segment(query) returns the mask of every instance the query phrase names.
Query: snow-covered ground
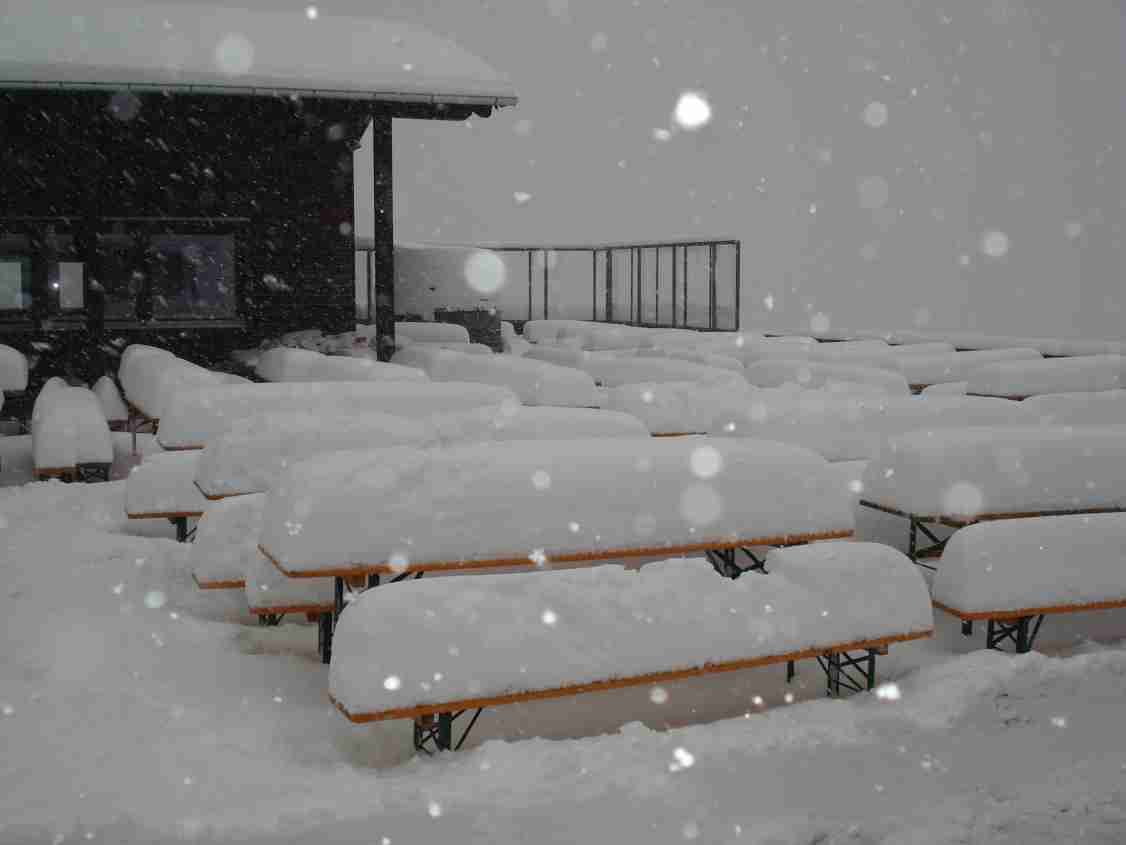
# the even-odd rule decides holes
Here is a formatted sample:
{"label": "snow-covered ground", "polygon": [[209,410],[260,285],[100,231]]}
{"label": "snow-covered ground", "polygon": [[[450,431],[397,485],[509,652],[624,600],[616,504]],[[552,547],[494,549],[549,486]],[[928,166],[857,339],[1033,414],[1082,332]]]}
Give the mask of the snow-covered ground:
{"label": "snow-covered ground", "polygon": [[[171,524],[124,520],[124,484],[66,485],[56,482],[20,486],[30,474],[30,438],[0,438],[0,535],[4,580],[0,601],[6,631],[0,663],[0,843],[133,842],[367,843],[518,842],[994,843],[1119,842],[1126,840],[1126,733],[1120,728],[1126,685],[1126,612],[1110,611],[1048,622],[1041,636],[1047,650],[1067,657],[980,652],[941,614],[935,640],[897,646],[880,662],[881,693],[824,701],[821,671],[806,661],[789,689],[780,666],[676,683],[659,692],[644,687],[487,711],[464,752],[435,759],[414,758],[407,722],[352,727],[329,704],[327,669],[318,662],[312,626],[254,627],[241,591],[202,593],[191,582],[187,546],[173,542]],[[122,473],[128,450],[119,451],[115,475]]]}

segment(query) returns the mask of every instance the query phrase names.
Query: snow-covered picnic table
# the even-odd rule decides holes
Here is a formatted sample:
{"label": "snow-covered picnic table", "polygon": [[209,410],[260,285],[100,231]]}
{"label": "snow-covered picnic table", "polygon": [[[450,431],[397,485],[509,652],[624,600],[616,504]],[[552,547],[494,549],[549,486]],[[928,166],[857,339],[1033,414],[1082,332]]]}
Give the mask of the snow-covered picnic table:
{"label": "snow-covered picnic table", "polygon": [[355,357],[343,355],[328,356],[312,350],[283,347],[275,347],[262,352],[257,359],[254,369],[259,377],[270,382],[330,382],[405,381],[424,382],[428,380],[426,374],[417,368],[376,361],[366,357]]}
{"label": "snow-covered picnic table", "polygon": [[967,394],[1000,396],[1012,399],[1022,399],[1039,394],[1108,391],[1126,387],[1126,357],[1115,355],[1093,355],[1084,357],[1058,358],[1035,361],[1015,361],[994,363],[979,368],[968,375]]}
{"label": "snow-covered picnic table", "polygon": [[126,512],[129,519],[168,519],[177,527],[177,539],[183,542],[189,538],[188,521],[199,518],[207,508],[207,501],[196,485],[195,480],[201,453],[193,452],[160,453],[149,455],[131,471],[126,483]]}
{"label": "snow-covered picnic table", "polygon": [[[770,552],[766,562],[769,573],[732,582],[717,577],[700,558],[664,560],[631,571],[617,566],[555,572],[410,582],[392,591],[370,590],[347,608],[340,621],[330,673],[330,694],[340,710],[354,722],[414,718],[416,748],[457,748],[452,736],[453,721],[462,713],[507,703],[568,696],[635,685],[651,685],[711,673],[817,658],[826,672],[831,696],[846,688],[871,690],[875,680],[875,656],[890,644],[930,636],[934,624],[930,601],[922,577],[899,551],[875,544],[834,542]],[[449,659],[450,643],[457,643],[457,659]]]}
{"label": "snow-covered picnic table", "polygon": [[87,388],[68,386],[57,377],[43,386],[35,402],[31,422],[34,469],[35,477],[42,479],[54,477],[70,480],[108,480],[110,466],[113,461],[113,446],[108,424],[96,396]]}

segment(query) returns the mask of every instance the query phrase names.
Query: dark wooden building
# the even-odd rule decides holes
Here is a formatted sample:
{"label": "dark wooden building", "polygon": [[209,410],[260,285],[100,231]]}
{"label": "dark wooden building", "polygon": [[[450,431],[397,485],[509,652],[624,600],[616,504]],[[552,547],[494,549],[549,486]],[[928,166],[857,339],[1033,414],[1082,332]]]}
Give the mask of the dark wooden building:
{"label": "dark wooden building", "polygon": [[113,350],[128,342],[153,342],[205,363],[221,360],[227,348],[298,328],[343,332],[354,327],[354,152],[371,124],[377,312],[385,354],[393,349],[392,127],[395,118],[462,120],[516,102],[505,79],[448,41],[413,27],[382,21],[334,17],[309,7],[281,13],[157,3],[104,11],[95,6],[14,0],[0,21],[0,339],[37,357],[33,383],[59,371],[90,380],[113,366]]}

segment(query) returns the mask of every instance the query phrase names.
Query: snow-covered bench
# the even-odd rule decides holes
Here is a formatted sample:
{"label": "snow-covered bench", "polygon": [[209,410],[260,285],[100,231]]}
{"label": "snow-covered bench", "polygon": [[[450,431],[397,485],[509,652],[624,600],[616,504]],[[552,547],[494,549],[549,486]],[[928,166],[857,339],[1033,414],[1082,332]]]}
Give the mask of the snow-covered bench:
{"label": "snow-covered bench", "polygon": [[795,384],[807,389],[819,389],[836,386],[844,388],[852,387],[889,395],[908,395],[910,390],[904,377],[887,369],[846,363],[835,363],[806,360],[768,359],[749,364],[745,370],[745,379],[752,385],[768,388],[791,384]]}
{"label": "snow-covered bench", "polygon": [[[909,520],[909,555],[915,561],[940,555],[947,539],[938,536],[939,525],[953,530],[979,522],[1065,514],[1117,512],[1126,509],[1126,426],[1079,427],[1045,426],[1037,427],[979,427],[918,431],[891,439],[877,459],[871,461],[864,475],[861,505]],[[919,547],[919,533],[932,543],[928,547]]]}
{"label": "snow-covered bench", "polygon": [[735,389],[745,389],[746,381],[743,374],[719,367],[713,367],[673,358],[619,357],[598,357],[590,355],[575,365],[586,371],[599,385],[612,388],[626,384],[649,382],[689,382],[716,387],[727,387]]}
{"label": "snow-covered bench", "polygon": [[1018,653],[1030,650],[1046,615],[1126,607],[1126,514],[1097,514],[1058,516],[979,524],[957,531],[947,544],[932,588],[935,606],[961,619],[965,635],[972,635],[973,621],[987,621],[987,648],[998,648],[1008,640]]}
{"label": "snow-covered bench", "polygon": [[122,355],[118,376],[126,401],[135,418],[133,425],[148,424],[156,428],[163,413],[164,406],[178,390],[194,387],[223,384],[221,375],[179,358],[164,349],[135,344],[127,347]]}
{"label": "snow-covered bench", "polygon": [[973,372],[986,365],[1009,361],[1040,361],[1040,355],[1036,350],[1028,348],[1005,348],[977,351],[950,352],[931,355],[900,355],[894,358],[896,368],[911,386],[911,390],[917,393],[932,385],[966,381]]}
{"label": "snow-covered bench", "polygon": [[190,537],[189,520],[198,519],[207,508],[207,502],[194,482],[201,453],[195,452],[181,453],[175,452],[149,455],[131,471],[126,482],[126,512],[129,520],[167,519],[176,526],[178,540],[185,543]]}
{"label": "snow-covered bench", "polygon": [[374,381],[405,381],[424,382],[428,380],[426,374],[417,368],[376,361],[366,357],[328,356],[311,350],[281,347],[276,347],[259,354],[255,366],[255,371],[260,378],[270,382],[321,382],[338,381],[351,382]]}
{"label": "snow-covered bench", "polygon": [[228,431],[236,421],[263,414],[282,415],[303,412],[352,414],[369,411],[388,413],[407,418],[425,417],[431,414],[484,407],[519,406],[519,400],[510,390],[489,385],[458,383],[374,382],[366,383],[339,382],[312,383],[252,384],[211,387],[179,392],[172,399],[161,423],[157,441],[168,450],[202,449],[208,441]]}
{"label": "snow-covered bench", "polygon": [[[816,658],[827,674],[827,693],[874,688],[876,656],[891,644],[931,636],[934,617],[924,581],[900,552],[885,546],[860,543],[825,543],[807,547],[772,551],[766,561],[769,574],[733,582],[714,577],[703,559],[676,559],[648,564],[633,572],[620,567],[412,582],[393,591],[371,590],[350,605],[340,621],[330,672],[330,695],[340,711],[354,723],[413,718],[415,747],[424,751],[459,748],[483,708],[626,687],[667,683],[685,678]],[[476,710],[462,738],[453,740],[453,721]],[[450,643],[458,645],[458,659],[449,660]]]}
{"label": "snow-covered bench", "polygon": [[762,565],[754,547],[791,545],[852,535],[853,501],[823,459],[805,449],[772,442],[694,439],[598,439],[489,443],[426,451],[404,447],[323,455],[292,468],[269,492],[259,547],[284,574],[297,578],[335,578],[336,615],[345,607],[345,579],[367,577],[372,587],[384,576],[400,579],[421,572],[486,571],[657,556],[705,553],[719,572],[732,577]]}
{"label": "snow-covered bench", "polygon": [[34,475],[37,479],[56,478],[87,481],[96,480],[108,481],[110,467],[113,461],[113,446],[108,424],[95,395],[87,388],[66,386],[60,379],[52,379],[44,386],[35,402],[31,422]]}
{"label": "snow-covered bench", "polygon": [[305,412],[279,416],[267,414],[236,421],[230,431],[209,442],[198,465],[196,483],[202,493],[211,500],[268,490],[291,465],[325,453],[401,445],[426,447],[488,441],[569,439],[599,437],[643,437],[647,433],[641,421],[625,413],[592,409],[519,407],[512,409],[485,408],[412,419],[374,412],[339,416]]}
{"label": "snow-covered bench", "polygon": [[707,433],[712,421],[726,412],[732,414],[751,402],[752,390],[745,385],[741,391],[723,387],[711,387],[692,382],[672,382],[648,383],[642,382],[608,389],[602,402],[603,408],[628,413],[641,420],[652,436],[674,436]]}
{"label": "snow-covered bench", "polygon": [[1110,390],[1093,392],[1046,394],[1036,395],[1019,403],[1043,423],[1054,425],[1113,425],[1126,423],[1126,390]]}
{"label": "snow-covered bench", "polygon": [[116,431],[127,430],[130,416],[128,408],[115,381],[110,376],[104,375],[94,383],[93,391],[96,396],[111,430]]}
{"label": "snow-covered bench", "polygon": [[1087,357],[1057,358],[1035,361],[1016,361],[996,363],[978,368],[968,376],[967,393],[972,395],[997,396],[1018,400],[1039,394],[1108,391],[1126,387],[1126,357],[1115,355],[1096,355]]}
{"label": "snow-covered bench", "polygon": [[877,457],[887,438],[919,430],[929,431],[955,427],[1033,423],[1039,421],[1019,404],[1004,400],[969,397],[838,397],[826,394],[761,391],[750,396],[749,400],[712,418],[710,432],[717,436],[778,440],[809,448],[831,461],[871,459]]}

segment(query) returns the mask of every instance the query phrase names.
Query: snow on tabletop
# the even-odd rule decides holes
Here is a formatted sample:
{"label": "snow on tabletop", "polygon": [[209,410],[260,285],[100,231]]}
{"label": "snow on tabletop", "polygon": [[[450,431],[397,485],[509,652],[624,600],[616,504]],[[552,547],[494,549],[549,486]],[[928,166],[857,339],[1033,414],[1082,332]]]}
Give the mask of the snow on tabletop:
{"label": "snow on tabletop", "polygon": [[291,613],[295,610],[331,609],[334,601],[334,584],[332,579],[295,579],[286,577],[252,544],[246,557],[245,583],[244,590],[251,612],[278,612],[288,609]]}
{"label": "snow on tabletop", "polygon": [[1025,360],[1040,360],[1040,354],[1032,349],[1002,349],[965,352],[956,352],[931,356],[901,356],[896,359],[898,370],[911,385],[930,385],[940,383],[964,381],[976,370],[982,366],[1000,361]]}
{"label": "snow on tabletop", "polygon": [[932,384],[924,388],[920,391],[920,395],[925,397],[959,395],[965,395],[968,382],[964,381],[958,381],[956,382],[945,382]]}
{"label": "snow on tabletop", "polygon": [[451,323],[433,322],[419,322],[396,322],[395,327],[396,337],[407,338],[415,342],[470,343],[470,337],[467,329],[463,326]]}
{"label": "snow on tabletop", "polygon": [[128,410],[117,386],[113,379],[106,374],[98,379],[93,388],[94,393],[100,405],[106,420],[112,422],[120,422],[128,419]]}
{"label": "snow on tabletop", "polygon": [[773,359],[763,360],[747,365],[744,374],[748,383],[761,387],[776,387],[789,383],[797,384],[806,389],[818,389],[841,383],[870,385],[889,395],[907,395],[910,391],[909,385],[901,375],[885,369],[841,363],[826,363],[810,360],[794,360]]}
{"label": "snow on tabletop", "polygon": [[270,491],[262,537],[263,548],[287,571],[314,572],[360,564],[401,564],[507,559],[536,561],[545,556],[646,547],[655,548],[853,530],[852,504],[821,458],[805,449],[772,442],[650,437],[487,443],[426,452],[405,447],[323,456],[293,467]]}
{"label": "snow on tabletop", "polygon": [[183,514],[190,515],[202,513],[207,508],[207,501],[196,486],[194,482],[201,453],[196,451],[153,454],[147,457],[131,471],[126,482],[126,510],[128,515],[142,517],[151,514]]}
{"label": "snow on tabletop", "polygon": [[727,412],[733,414],[750,402],[752,391],[745,385],[735,390],[725,387],[711,387],[692,382],[643,383],[628,384],[608,389],[602,407],[628,413],[642,420],[651,434],[672,434],[703,433],[707,431],[713,420]]}
{"label": "snow on tabletop", "polygon": [[118,371],[126,399],[148,417],[159,420],[165,410],[165,406],[180,392],[194,388],[222,384],[220,375],[188,362],[170,355],[146,354],[132,357],[130,367]]}
{"label": "snow on tabletop", "polygon": [[[352,17],[326,10],[312,24],[305,14],[276,10],[254,10],[218,6],[201,15],[197,5],[183,2],[125,2],[99,9],[99,15],[84,19],[90,4],[76,0],[55,0],[48,4],[26,0],[9,0],[0,19],[0,33],[20,33],[1,40],[0,81],[49,84],[55,87],[108,88],[144,85],[207,92],[214,89],[264,95],[313,91],[319,97],[389,96],[394,99],[432,103],[437,100],[515,103],[515,91],[505,77],[457,45],[417,25],[373,17]],[[85,20],[83,27],[74,26],[72,19]]]}
{"label": "snow on tabletop", "polygon": [[490,385],[457,383],[373,382],[253,384],[204,388],[182,392],[175,397],[161,422],[158,438],[164,448],[202,448],[210,440],[228,431],[236,420],[267,413],[284,414],[295,412],[310,412],[341,415],[375,411],[411,418],[423,417],[436,413],[490,406],[499,407],[507,403],[515,405],[520,402],[510,390]]}
{"label": "snow on tabletop", "polygon": [[262,378],[272,382],[360,381],[427,381],[426,374],[416,368],[380,362],[366,358],[346,356],[329,356],[309,350],[276,347],[261,354],[256,367],[256,373]]}
{"label": "snow on tabletop", "polygon": [[616,324],[588,323],[578,326],[573,325],[563,326],[560,330],[558,336],[560,340],[577,339],[583,349],[594,351],[603,351],[638,348],[647,330],[638,327]]}
{"label": "snow on tabletop", "polygon": [[19,351],[9,346],[0,344],[0,391],[24,391],[27,386],[29,366],[26,357]]}
{"label": "snow on tabletop", "polygon": [[523,357],[532,348],[532,344],[520,337],[517,336],[503,339],[503,352],[516,356]]}
{"label": "snow on tabletop", "polygon": [[1126,426],[1080,427],[1011,427],[997,426],[918,431],[889,440],[879,457],[870,463],[863,480],[865,499],[912,514],[930,516],[940,515],[968,519],[984,514],[1027,513],[1079,509],[1126,507]]}
{"label": "snow on tabletop", "polygon": [[669,347],[658,346],[641,348],[636,351],[636,358],[668,358],[687,361],[742,373],[744,366],[741,359],[725,354],[720,354],[714,351],[715,347],[707,345],[695,347],[677,345]]}
{"label": "snow on tabletop", "polygon": [[646,382],[695,382],[701,385],[745,389],[746,381],[742,374],[725,369],[707,366],[675,359],[651,358],[601,358],[589,357],[579,365],[597,382],[606,387],[617,387],[622,385]]}
{"label": "snow on tabletop", "polygon": [[[336,629],[329,681],[331,695],[347,711],[358,714],[546,689],[785,654],[896,635],[925,634],[933,628],[933,616],[925,585],[912,564],[900,552],[873,544],[825,543],[770,556],[770,575],[752,575],[733,581],[718,576],[703,558],[667,559],[630,570],[615,566],[542,573],[480,575],[470,579],[427,579],[365,592],[345,610]],[[458,643],[458,659],[449,659],[450,643]],[[392,644],[386,636],[389,630],[403,634]]]}
{"label": "snow on tabletop", "polygon": [[946,545],[934,579],[933,594],[935,601],[962,612],[1008,611],[1126,600],[1126,514],[1091,514],[1012,520],[974,524],[956,532]]}
{"label": "snow on tabletop", "polygon": [[[207,496],[234,496],[265,491],[293,464],[324,453],[397,445],[429,446],[438,443],[437,429],[431,419],[410,419],[373,411],[362,413],[318,413],[311,410],[285,413],[273,412],[236,420],[227,432],[209,441],[200,458],[194,479]],[[488,412],[496,417],[495,409]]]}
{"label": "snow on tabletop", "polygon": [[42,390],[34,406],[31,425],[35,469],[63,469],[86,463],[113,463],[113,447],[109,429],[101,407],[93,392],[86,388],[76,387],[59,387]]}
{"label": "snow on tabletop", "polygon": [[1109,425],[1126,424],[1126,389],[1090,392],[1045,394],[1030,397],[1020,403],[1044,423],[1056,425]]}
{"label": "snow on tabletop", "polygon": [[436,429],[438,438],[443,445],[491,441],[532,440],[558,440],[608,437],[615,438],[632,438],[645,437],[648,433],[643,423],[631,414],[610,410],[583,408],[506,406],[500,409],[488,408],[431,416],[428,421]]}
{"label": "snow on tabletop", "polygon": [[522,327],[523,336],[530,342],[534,344],[547,343],[555,343],[559,338],[560,332],[565,328],[579,328],[589,324],[585,321],[571,320],[527,320]]}
{"label": "snow on tabletop", "polygon": [[256,545],[260,533],[265,496],[258,494],[237,497],[218,502],[206,503],[206,509],[199,521],[190,553],[189,564],[193,576],[198,586],[246,584],[246,576],[257,564],[257,558],[261,555]]}
{"label": "snow on tabletop", "polygon": [[511,389],[524,405],[534,406],[590,407],[594,405],[594,382],[590,375],[582,370],[509,355],[473,356],[447,350],[433,356],[427,369],[428,376],[435,382],[472,382],[497,385]]}
{"label": "snow on tabletop", "polygon": [[950,396],[920,397],[838,397],[828,393],[767,391],[753,393],[749,401],[734,413],[728,411],[714,418],[708,430],[718,436],[769,439],[791,443],[810,449],[833,461],[870,459],[877,456],[887,438],[916,430],[931,431],[977,425],[1011,425],[1037,421],[1020,404],[1001,399]]}
{"label": "snow on tabletop", "polygon": [[1115,354],[1072,358],[1059,358],[1035,361],[994,363],[977,369],[968,378],[967,393],[1002,396],[1024,397],[1037,394],[1113,390],[1126,386],[1126,358]]}
{"label": "snow on tabletop", "polygon": [[911,343],[890,347],[889,352],[892,361],[898,361],[899,359],[920,356],[948,355],[955,352],[953,345],[946,342],[935,341],[927,342]]}
{"label": "snow on tabletop", "polygon": [[538,360],[570,367],[582,367],[591,357],[590,353],[573,344],[545,343],[531,344],[522,356],[529,360]]}

